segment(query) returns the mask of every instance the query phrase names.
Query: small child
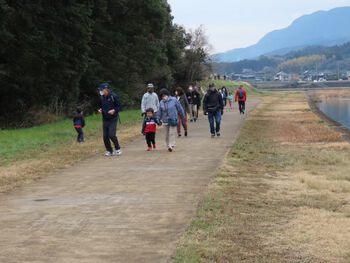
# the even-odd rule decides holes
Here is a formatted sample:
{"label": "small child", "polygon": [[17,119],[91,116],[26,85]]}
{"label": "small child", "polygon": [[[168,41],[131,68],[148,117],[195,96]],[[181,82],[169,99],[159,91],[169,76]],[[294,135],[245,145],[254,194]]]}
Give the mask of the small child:
{"label": "small child", "polygon": [[233,105],[234,97],[230,92],[229,95],[227,98],[229,102],[229,106],[231,110],[233,109]]}
{"label": "small child", "polygon": [[77,138],[77,142],[79,143],[83,143],[84,141],[84,134],[83,129],[85,126],[85,120],[83,116],[83,111],[79,108],[78,107],[74,116],[73,121],[74,127],[78,134]]}
{"label": "small child", "polygon": [[143,123],[142,130],[142,134],[145,135],[146,141],[148,147],[147,151],[151,151],[153,146],[153,149],[156,149],[155,134],[156,136],[156,127],[157,125],[161,125],[161,123],[158,118],[157,119],[154,115],[154,110],[151,108],[150,108],[146,110],[146,116]]}

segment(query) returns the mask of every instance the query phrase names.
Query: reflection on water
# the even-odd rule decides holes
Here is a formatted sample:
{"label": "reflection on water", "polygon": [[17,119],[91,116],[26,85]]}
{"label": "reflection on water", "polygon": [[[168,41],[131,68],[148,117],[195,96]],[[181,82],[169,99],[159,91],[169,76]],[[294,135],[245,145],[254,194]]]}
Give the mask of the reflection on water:
{"label": "reflection on water", "polygon": [[345,126],[350,129],[350,97],[346,98],[336,97],[328,98],[322,98],[322,101],[318,103],[317,104],[320,110],[324,113],[329,117]]}

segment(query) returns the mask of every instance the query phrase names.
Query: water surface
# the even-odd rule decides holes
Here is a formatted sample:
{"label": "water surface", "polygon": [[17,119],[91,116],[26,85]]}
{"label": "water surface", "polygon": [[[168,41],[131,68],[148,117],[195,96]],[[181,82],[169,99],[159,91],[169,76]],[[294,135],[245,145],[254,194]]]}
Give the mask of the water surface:
{"label": "water surface", "polygon": [[321,102],[317,103],[318,108],[329,117],[334,120],[340,123],[349,129],[350,129],[350,97],[325,97],[324,99],[323,97]]}

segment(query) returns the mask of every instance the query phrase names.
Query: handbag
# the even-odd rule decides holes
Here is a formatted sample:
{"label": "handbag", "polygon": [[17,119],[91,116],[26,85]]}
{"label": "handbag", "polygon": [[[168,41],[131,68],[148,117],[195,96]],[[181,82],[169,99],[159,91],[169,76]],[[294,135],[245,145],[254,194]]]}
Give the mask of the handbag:
{"label": "handbag", "polygon": [[168,118],[168,125],[173,127],[178,125],[178,119],[176,119]]}

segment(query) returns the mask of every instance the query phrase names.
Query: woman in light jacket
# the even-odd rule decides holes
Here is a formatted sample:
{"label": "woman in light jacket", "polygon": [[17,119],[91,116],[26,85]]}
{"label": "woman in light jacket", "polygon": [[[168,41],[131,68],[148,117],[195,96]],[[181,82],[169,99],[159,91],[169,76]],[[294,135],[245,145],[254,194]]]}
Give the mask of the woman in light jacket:
{"label": "woman in light jacket", "polygon": [[178,123],[178,116],[180,115],[181,119],[185,117],[185,113],[179,101],[174,97],[170,96],[170,92],[166,89],[162,89],[160,92],[160,97],[161,99],[159,111],[159,118],[162,123],[165,127],[166,136],[166,144],[169,152],[172,152],[175,146],[176,142],[176,134]]}
{"label": "woman in light jacket", "polygon": [[183,126],[184,130],[184,134],[186,138],[188,135],[188,127],[187,123],[188,121],[187,114],[191,113],[190,112],[190,105],[187,99],[187,97],[184,91],[181,87],[177,87],[179,88],[176,88],[175,95],[177,99],[180,103],[185,113],[184,117],[182,118],[180,114],[179,115],[177,130],[178,134],[178,138],[182,136],[181,131],[181,126]]}

